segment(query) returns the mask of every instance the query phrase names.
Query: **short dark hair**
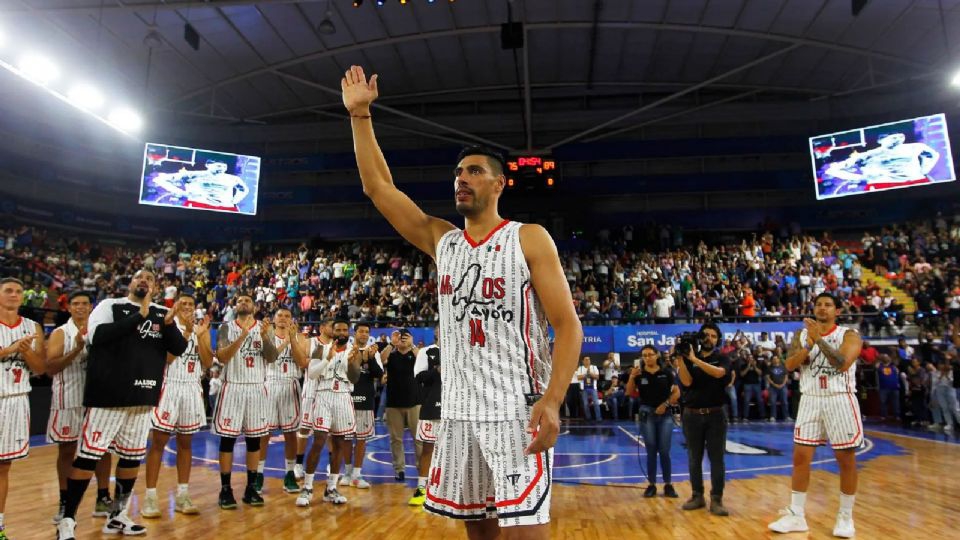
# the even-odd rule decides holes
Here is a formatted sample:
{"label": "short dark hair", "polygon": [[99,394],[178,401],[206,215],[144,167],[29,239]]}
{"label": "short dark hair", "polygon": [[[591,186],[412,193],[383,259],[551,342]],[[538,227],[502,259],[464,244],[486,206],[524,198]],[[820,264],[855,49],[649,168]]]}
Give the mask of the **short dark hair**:
{"label": "short dark hair", "polygon": [[21,288],[25,288],[23,281],[17,278],[11,277],[6,277],[1,279],[0,280],[0,286],[10,283],[18,284]]}
{"label": "short dark hair", "polygon": [[88,301],[92,304],[94,303],[94,298],[92,293],[85,291],[81,290],[79,291],[75,291],[71,293],[68,297],[68,303],[72,302],[75,298],[82,297],[86,297]]}
{"label": "short dark hair", "polygon": [[368,331],[371,327],[370,324],[365,322],[357,322],[354,326],[354,331],[357,331],[359,328],[364,327],[368,328]]}
{"label": "short dark hair", "polygon": [[709,321],[711,322],[706,322],[702,324],[699,331],[702,333],[704,330],[709,329],[714,330],[717,334],[718,338],[722,339],[723,335],[721,331],[719,326],[715,322]]}
{"label": "short dark hair", "polygon": [[835,296],[827,292],[823,292],[816,296],[814,300],[814,305],[821,298],[829,298],[834,305],[836,309],[840,309],[841,306],[838,300]]}
{"label": "short dark hair", "polygon": [[335,326],[338,324],[342,324],[346,325],[349,330],[350,325],[348,320],[343,318],[335,318],[333,321],[332,325]]}
{"label": "short dark hair", "polygon": [[497,151],[485,146],[474,145],[463,148],[457,156],[457,164],[466,157],[474,155],[479,155],[487,158],[493,170],[494,175],[503,174],[506,168],[505,158]]}

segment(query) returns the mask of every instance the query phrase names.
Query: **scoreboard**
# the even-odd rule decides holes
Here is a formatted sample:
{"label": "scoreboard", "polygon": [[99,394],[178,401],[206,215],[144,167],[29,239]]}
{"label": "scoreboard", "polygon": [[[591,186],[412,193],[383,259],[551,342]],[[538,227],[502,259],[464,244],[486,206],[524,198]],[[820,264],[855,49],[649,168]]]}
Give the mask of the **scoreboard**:
{"label": "scoreboard", "polygon": [[560,177],[560,172],[557,166],[557,161],[550,157],[527,155],[511,157],[506,163],[507,167],[506,173],[506,189],[544,190],[552,190],[558,188]]}

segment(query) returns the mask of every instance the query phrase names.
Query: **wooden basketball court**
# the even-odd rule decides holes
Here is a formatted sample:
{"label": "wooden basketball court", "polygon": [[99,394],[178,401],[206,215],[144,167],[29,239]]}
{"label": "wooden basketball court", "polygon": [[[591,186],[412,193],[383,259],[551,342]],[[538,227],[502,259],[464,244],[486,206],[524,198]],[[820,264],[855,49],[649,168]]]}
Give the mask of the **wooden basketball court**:
{"label": "wooden basketball court", "polygon": [[[295,508],[295,496],[282,493],[280,477],[267,477],[264,507],[222,511],[216,505],[220,477],[208,458],[195,456],[190,495],[202,511],[198,516],[173,515],[174,470],[165,466],[159,484],[164,517],[150,521],[139,518],[139,504],[144,488],[141,469],[131,514],[148,527],[147,537],[188,539],[248,537],[265,538],[349,538],[354,539],[465,538],[461,524],[405,505],[413,489],[385,480],[369,490],[340,489],[351,501],[340,508],[317,501],[310,509]],[[641,495],[646,482],[636,478],[620,483],[613,478],[605,485],[560,481],[554,483],[552,537],[564,539],[697,538],[764,538],[781,536],[767,532],[766,525],[789,498],[789,467],[778,466],[769,474],[728,481],[725,502],[732,516],[717,519],[704,511],[684,512],[678,507],[691,490],[685,476],[674,481],[682,499],[644,499]],[[937,537],[951,537],[960,518],[960,480],[955,473],[960,457],[960,441],[952,437],[867,430],[867,437],[876,444],[896,444],[898,455],[883,455],[862,461],[859,492],[855,512],[858,539]],[[56,450],[52,445],[33,449],[28,459],[13,464],[6,516],[7,531],[11,539],[55,538],[55,529],[50,520],[57,506],[57,486],[54,465]],[[838,476],[826,470],[814,470],[807,507],[810,535],[786,535],[782,537],[830,538],[838,504]],[[95,493],[95,481],[84,500],[78,517],[77,538],[99,538],[103,519],[90,517]],[[245,476],[239,470],[234,473],[234,485],[239,497]],[[316,485],[322,490],[323,474],[319,472]],[[204,445],[215,453],[216,445]]]}

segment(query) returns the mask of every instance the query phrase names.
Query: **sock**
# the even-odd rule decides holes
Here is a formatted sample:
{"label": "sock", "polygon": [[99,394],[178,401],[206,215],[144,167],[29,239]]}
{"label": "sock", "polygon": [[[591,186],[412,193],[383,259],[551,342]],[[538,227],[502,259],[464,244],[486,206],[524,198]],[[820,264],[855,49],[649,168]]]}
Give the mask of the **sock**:
{"label": "sock", "polygon": [[794,514],[800,516],[804,516],[805,510],[806,492],[791,491],[791,502],[790,507]]}
{"label": "sock", "polygon": [[64,489],[59,491],[60,496],[60,500],[59,498],[61,504],[65,504],[67,496],[67,491],[68,490]]}
{"label": "sock", "polygon": [[157,496],[157,489],[155,488],[147,488],[146,491],[146,496],[156,498]]}
{"label": "sock", "polygon": [[65,512],[64,516],[75,519],[77,510],[79,506],[85,491],[88,487],[91,480],[90,478],[81,480],[67,479],[67,494],[65,504]]}
{"label": "sock", "polygon": [[257,473],[259,474],[263,474],[265,465],[265,461],[259,461],[257,468]]}
{"label": "sock", "polygon": [[99,488],[99,486],[98,485],[97,494],[97,500],[109,499],[109,488]]}
{"label": "sock", "polygon": [[340,474],[329,474],[327,481],[327,489],[329,490],[336,489]]}
{"label": "sock", "polygon": [[852,514],[853,509],[855,500],[855,495],[846,495],[841,492],[840,497],[840,511],[848,512]]}
{"label": "sock", "polygon": [[345,469],[343,474],[347,477],[352,477],[353,466],[351,465],[345,465],[344,467]]}
{"label": "sock", "polygon": [[221,478],[221,484],[222,488],[230,488],[231,486],[231,473],[227,472],[228,473],[222,473],[220,474]]}
{"label": "sock", "polygon": [[4,528],[4,514],[2,513],[0,513],[0,530],[1,532]]}
{"label": "sock", "polygon": [[187,494],[188,492],[188,484],[178,484],[177,487],[177,496],[182,496]]}
{"label": "sock", "polygon": [[255,471],[249,471],[248,469],[247,474],[247,487],[251,487],[255,484],[257,476],[257,472]]}
{"label": "sock", "polygon": [[128,502],[132,493],[136,478],[126,479],[117,478],[115,484],[115,495],[113,503],[113,509],[111,513],[111,518],[125,511]]}
{"label": "sock", "polygon": [[295,462],[296,461],[292,460],[286,459],[285,462],[286,472],[291,472],[294,470]]}
{"label": "sock", "polygon": [[314,479],[315,473],[305,473],[304,480],[304,488],[312,490],[313,488]]}
{"label": "sock", "polygon": [[359,479],[361,476],[361,467],[356,467],[352,469],[352,478],[355,479]]}
{"label": "sock", "polygon": [[423,489],[425,489],[427,481],[427,477],[419,476],[418,479],[417,487]]}
{"label": "sock", "polygon": [[302,465],[304,464],[305,454],[297,454],[295,459],[295,463],[298,464]]}

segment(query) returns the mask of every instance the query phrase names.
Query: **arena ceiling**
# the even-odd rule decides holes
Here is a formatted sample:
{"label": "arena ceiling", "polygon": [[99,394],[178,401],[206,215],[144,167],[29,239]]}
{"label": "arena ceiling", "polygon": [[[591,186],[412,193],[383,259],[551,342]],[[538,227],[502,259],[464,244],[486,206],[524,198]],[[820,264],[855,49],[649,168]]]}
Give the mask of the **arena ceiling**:
{"label": "arena ceiling", "polygon": [[[211,0],[5,0],[0,7],[0,25],[19,43],[36,43],[70,69],[95,74],[98,81],[132,95],[146,113],[150,136],[262,146],[272,152],[344,150],[351,147],[339,95],[339,79],[349,64],[360,64],[379,74],[382,97],[377,115],[384,136],[400,147],[425,147],[477,141],[513,151],[549,150],[568,143],[637,138],[647,130],[684,130],[700,135],[756,129],[776,131],[775,126],[826,124],[846,115],[879,116],[912,103],[957,105],[949,83],[960,38],[960,0],[872,0],[854,17],[850,0],[449,0],[367,1],[354,8],[352,0],[289,1]],[[522,22],[526,47],[515,51],[501,49],[501,24],[509,20]],[[25,90],[3,83],[4,106],[20,106],[14,95]],[[187,22],[200,34],[196,51],[183,38]]]}

